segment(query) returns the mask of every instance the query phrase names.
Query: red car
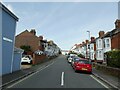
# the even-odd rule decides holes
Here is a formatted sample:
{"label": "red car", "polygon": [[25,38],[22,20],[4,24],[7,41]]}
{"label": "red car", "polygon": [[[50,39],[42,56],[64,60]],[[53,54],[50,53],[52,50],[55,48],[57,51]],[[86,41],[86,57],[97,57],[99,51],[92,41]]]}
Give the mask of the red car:
{"label": "red car", "polygon": [[78,61],[78,59],[74,61],[73,67],[75,71],[84,71],[90,73],[92,73],[92,66],[90,61],[83,59],[79,59]]}

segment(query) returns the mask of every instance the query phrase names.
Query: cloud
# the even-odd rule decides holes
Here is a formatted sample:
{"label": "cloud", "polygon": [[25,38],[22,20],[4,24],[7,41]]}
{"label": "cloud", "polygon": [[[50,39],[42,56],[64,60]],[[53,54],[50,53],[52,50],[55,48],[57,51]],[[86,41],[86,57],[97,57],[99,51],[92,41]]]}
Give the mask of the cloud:
{"label": "cloud", "polygon": [[0,0],[1,3],[3,1],[1,0]]}

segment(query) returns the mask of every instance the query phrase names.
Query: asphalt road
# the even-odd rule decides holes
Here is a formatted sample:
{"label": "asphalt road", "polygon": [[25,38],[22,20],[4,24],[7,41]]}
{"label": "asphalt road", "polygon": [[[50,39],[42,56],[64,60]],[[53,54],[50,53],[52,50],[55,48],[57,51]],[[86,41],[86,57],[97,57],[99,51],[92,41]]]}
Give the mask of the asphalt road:
{"label": "asphalt road", "polygon": [[60,56],[53,61],[55,62],[50,63],[50,64],[41,70],[25,78],[24,78],[21,80],[7,87],[10,88],[106,88],[106,86],[98,80],[91,74],[81,73],[75,73],[75,72],[68,62],[67,61],[65,56],[62,55]]}

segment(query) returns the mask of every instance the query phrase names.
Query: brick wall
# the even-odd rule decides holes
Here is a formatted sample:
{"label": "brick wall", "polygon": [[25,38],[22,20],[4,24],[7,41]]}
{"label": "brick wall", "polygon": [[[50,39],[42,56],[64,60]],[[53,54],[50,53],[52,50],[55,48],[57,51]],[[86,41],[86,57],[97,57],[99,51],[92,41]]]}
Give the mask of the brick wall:
{"label": "brick wall", "polygon": [[107,74],[109,74],[120,78],[120,69],[118,68],[109,67],[104,65],[99,64],[95,64],[95,67],[96,69],[101,71]]}
{"label": "brick wall", "polygon": [[36,36],[27,31],[24,31],[24,32],[16,36],[15,41],[15,45],[17,48],[21,48],[19,47],[23,45],[27,45],[31,46],[32,51],[34,51],[38,50],[39,44],[39,38]]}
{"label": "brick wall", "polygon": [[41,63],[46,61],[47,60],[48,60],[46,56],[45,55],[41,55],[33,54],[33,62],[32,63],[33,65]]}
{"label": "brick wall", "polygon": [[118,34],[114,35],[111,39],[111,48],[114,49],[120,49],[120,31]]}

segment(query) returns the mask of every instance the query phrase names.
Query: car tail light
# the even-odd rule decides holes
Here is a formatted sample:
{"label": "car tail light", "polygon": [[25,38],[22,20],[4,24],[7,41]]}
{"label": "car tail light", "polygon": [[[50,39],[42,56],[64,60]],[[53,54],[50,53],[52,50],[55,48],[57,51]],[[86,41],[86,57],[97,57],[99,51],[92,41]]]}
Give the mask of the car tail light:
{"label": "car tail light", "polygon": [[88,68],[91,68],[91,65],[87,65]]}
{"label": "car tail light", "polygon": [[88,64],[87,67],[90,67]]}

